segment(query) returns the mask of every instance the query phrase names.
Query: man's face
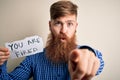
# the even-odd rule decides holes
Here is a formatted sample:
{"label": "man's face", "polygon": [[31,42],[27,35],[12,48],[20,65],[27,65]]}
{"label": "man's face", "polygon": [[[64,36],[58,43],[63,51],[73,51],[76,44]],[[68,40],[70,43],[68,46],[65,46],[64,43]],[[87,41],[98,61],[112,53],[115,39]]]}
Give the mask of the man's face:
{"label": "man's face", "polygon": [[75,20],[77,20],[75,15],[66,15],[68,16],[61,17],[54,20],[52,20],[49,22],[50,30],[54,37],[58,37],[60,41],[64,43],[65,41],[66,43],[66,37],[69,39],[71,39],[75,33],[77,26],[77,21]]}

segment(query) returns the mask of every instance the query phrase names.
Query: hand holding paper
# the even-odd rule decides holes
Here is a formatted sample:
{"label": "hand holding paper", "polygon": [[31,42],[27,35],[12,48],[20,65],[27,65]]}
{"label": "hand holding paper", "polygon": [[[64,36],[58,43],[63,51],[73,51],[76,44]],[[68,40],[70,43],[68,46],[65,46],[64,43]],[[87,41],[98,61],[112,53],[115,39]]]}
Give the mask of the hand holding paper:
{"label": "hand holding paper", "polygon": [[5,46],[9,49],[11,58],[16,58],[26,56],[35,54],[43,51],[43,42],[41,37],[37,36],[31,36],[33,37],[28,37],[22,40],[16,41],[10,43],[6,43]]}
{"label": "hand holding paper", "polygon": [[1,65],[7,60],[8,60],[10,54],[8,49],[6,48],[0,47],[0,65]]}

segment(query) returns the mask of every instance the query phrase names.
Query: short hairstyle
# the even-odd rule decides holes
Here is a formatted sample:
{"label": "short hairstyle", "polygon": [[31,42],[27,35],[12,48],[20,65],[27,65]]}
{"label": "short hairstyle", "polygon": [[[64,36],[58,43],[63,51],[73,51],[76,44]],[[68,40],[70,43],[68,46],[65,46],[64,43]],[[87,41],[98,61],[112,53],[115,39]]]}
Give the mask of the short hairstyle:
{"label": "short hairstyle", "polygon": [[50,18],[53,19],[54,19],[68,15],[76,15],[77,17],[77,10],[78,6],[70,1],[65,0],[61,0],[61,1],[56,2],[51,5],[50,10]]}

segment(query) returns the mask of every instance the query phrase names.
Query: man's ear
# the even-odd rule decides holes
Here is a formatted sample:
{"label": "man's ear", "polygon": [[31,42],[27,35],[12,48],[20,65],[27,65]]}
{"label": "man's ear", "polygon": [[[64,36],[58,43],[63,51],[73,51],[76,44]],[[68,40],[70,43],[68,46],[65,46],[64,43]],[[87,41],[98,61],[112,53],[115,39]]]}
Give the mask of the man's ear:
{"label": "man's ear", "polygon": [[78,26],[78,21],[76,24],[76,29]]}
{"label": "man's ear", "polygon": [[51,21],[49,21],[49,29],[51,32]]}
{"label": "man's ear", "polygon": [[77,31],[78,23],[77,21],[75,28],[77,28],[75,30],[75,34]]}

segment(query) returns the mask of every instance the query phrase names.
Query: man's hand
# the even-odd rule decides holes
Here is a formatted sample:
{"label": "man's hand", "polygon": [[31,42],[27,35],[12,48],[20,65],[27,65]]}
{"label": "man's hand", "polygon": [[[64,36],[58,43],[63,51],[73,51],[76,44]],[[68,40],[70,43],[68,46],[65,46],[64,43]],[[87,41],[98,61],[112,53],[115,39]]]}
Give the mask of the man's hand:
{"label": "man's hand", "polygon": [[70,53],[68,65],[71,78],[71,80],[90,80],[95,76],[98,69],[100,65],[100,61],[99,60],[92,51],[90,51],[87,49],[76,49],[74,50]]}
{"label": "man's hand", "polygon": [[1,65],[7,60],[8,60],[10,54],[8,49],[6,48],[1,48],[0,46],[0,65]]}

